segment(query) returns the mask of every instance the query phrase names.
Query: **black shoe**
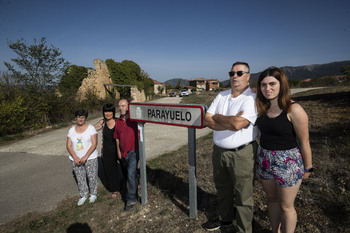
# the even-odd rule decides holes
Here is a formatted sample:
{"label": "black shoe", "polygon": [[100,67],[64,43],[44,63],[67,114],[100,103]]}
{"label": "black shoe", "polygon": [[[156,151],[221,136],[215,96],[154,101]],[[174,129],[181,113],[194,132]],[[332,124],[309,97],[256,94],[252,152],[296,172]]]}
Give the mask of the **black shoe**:
{"label": "black shoe", "polygon": [[135,207],[135,203],[129,203],[125,206],[124,210],[127,211],[133,210]]}
{"label": "black shoe", "polygon": [[209,221],[205,223],[202,225],[204,229],[208,231],[212,231],[217,230],[221,228],[231,227],[233,226],[232,222],[224,222],[217,220],[213,221]]}
{"label": "black shoe", "polygon": [[220,227],[221,226],[220,221],[209,221],[203,224],[203,228],[208,231],[211,231],[218,230]]}

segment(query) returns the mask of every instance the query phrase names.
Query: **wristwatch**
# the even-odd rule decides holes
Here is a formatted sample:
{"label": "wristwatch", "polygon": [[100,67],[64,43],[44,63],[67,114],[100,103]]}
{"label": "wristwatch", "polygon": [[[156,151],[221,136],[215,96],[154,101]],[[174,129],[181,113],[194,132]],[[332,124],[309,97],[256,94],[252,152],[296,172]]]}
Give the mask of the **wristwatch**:
{"label": "wristwatch", "polygon": [[314,171],[314,167],[312,165],[311,168],[304,168],[304,171],[310,173],[308,172],[313,172]]}

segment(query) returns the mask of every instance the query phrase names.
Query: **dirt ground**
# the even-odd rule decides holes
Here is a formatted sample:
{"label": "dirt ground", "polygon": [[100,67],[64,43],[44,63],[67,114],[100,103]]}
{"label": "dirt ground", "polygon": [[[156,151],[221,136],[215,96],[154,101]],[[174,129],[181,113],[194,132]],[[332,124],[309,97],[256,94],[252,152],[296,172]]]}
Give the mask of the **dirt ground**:
{"label": "dirt ground", "polygon": [[[148,205],[142,206],[139,202],[133,211],[127,212],[123,210],[124,204],[120,196],[116,199],[112,199],[104,187],[100,187],[97,202],[93,204],[85,204],[79,208],[76,204],[78,197],[65,200],[54,210],[46,213],[32,213],[24,216],[0,226],[0,232],[199,232],[205,232],[202,226],[207,220],[218,218],[216,207],[217,201],[216,191],[213,183],[211,157],[213,143],[210,135],[197,140],[196,146],[198,214],[196,219],[189,219],[188,157],[187,146],[173,152],[147,162],[148,198]],[[297,197],[295,204],[298,216],[298,223],[296,232],[350,232],[350,133],[350,87],[344,88],[329,88],[298,94],[292,98],[302,105],[309,115],[310,135],[315,171],[309,180],[303,182]],[[270,226],[267,211],[266,198],[258,181],[255,181],[255,187],[254,198],[255,202],[253,227],[255,232],[260,233],[270,232]],[[224,232],[235,232],[233,227]]]}

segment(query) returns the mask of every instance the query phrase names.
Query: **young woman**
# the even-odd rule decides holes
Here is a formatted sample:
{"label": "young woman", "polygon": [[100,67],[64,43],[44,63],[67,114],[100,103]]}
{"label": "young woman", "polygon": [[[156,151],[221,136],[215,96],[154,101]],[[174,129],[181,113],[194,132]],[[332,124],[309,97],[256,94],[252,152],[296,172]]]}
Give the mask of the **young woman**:
{"label": "young woman", "polygon": [[117,160],[117,156],[116,141],[113,137],[116,122],[115,119],[115,107],[113,104],[109,103],[103,106],[103,119],[96,123],[94,126],[97,131],[102,129],[102,159],[105,177],[106,178],[107,188],[111,193],[112,198],[116,198],[118,193],[121,189],[121,181],[123,178],[121,167],[119,161]]}
{"label": "young woman", "polygon": [[283,71],[275,67],[271,67],[261,73],[258,80],[256,105],[259,115],[256,123],[261,133],[260,142],[257,157],[257,174],[261,180],[265,192],[268,198],[268,210],[272,227],[272,232],[294,232],[297,221],[297,215],[294,206],[294,202],[303,177],[308,178],[313,169],[311,150],[309,142],[308,117],[303,108],[297,103],[292,101],[290,97],[290,91],[287,77]]}
{"label": "young woman", "polygon": [[[67,141],[66,146],[69,153],[69,157],[72,162],[73,170],[77,180],[79,192],[81,197],[78,202],[78,206],[84,204],[88,197],[89,192],[90,190],[90,197],[89,199],[90,203],[94,203],[97,197],[98,173],[98,166],[97,159],[98,153],[96,149],[97,143],[97,133],[95,129],[92,125],[86,123],[88,115],[88,111],[84,110],[79,110],[75,112],[76,125],[70,128],[67,137]],[[88,177],[88,183],[86,182]]]}

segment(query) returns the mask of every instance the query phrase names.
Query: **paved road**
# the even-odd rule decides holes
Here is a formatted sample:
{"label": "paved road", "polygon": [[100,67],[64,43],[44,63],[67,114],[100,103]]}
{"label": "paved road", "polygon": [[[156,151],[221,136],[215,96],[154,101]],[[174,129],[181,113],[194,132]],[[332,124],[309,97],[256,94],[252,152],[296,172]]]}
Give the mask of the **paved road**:
{"label": "paved road", "polygon": [[[6,146],[0,147],[0,224],[4,223],[24,214],[35,211],[48,211],[54,209],[60,201],[68,197],[77,196],[78,194],[77,186],[74,180],[70,161],[65,146],[68,129],[68,127],[41,134],[19,142]],[[177,149],[182,146],[187,144],[187,140],[188,128],[146,123],[144,128],[145,140],[145,151],[147,160]],[[165,97],[151,102],[172,103],[180,103],[181,97]],[[212,132],[207,128],[203,129],[196,129],[196,137],[198,138]],[[98,151],[100,151],[101,137],[101,132],[98,133],[99,140]],[[100,119],[95,119],[87,121],[91,124],[95,123]]]}
{"label": "paved road", "polygon": [[[60,201],[68,197],[77,196],[78,192],[77,187],[73,178],[72,169],[65,146],[68,127],[38,135],[7,146],[0,147],[0,224],[4,223],[24,214],[36,211],[48,211],[54,209]],[[146,123],[144,129],[146,146],[145,151],[147,160],[168,152],[175,150],[182,146],[187,144],[187,128]],[[167,97],[151,102],[172,103],[179,103],[182,98],[176,97]],[[209,134],[211,130],[207,128],[203,129],[196,129],[196,138]],[[101,132],[99,132],[99,143],[98,148],[100,152]],[[294,93],[308,89],[296,89],[291,91]],[[87,122],[93,124],[100,119],[94,119]]]}

